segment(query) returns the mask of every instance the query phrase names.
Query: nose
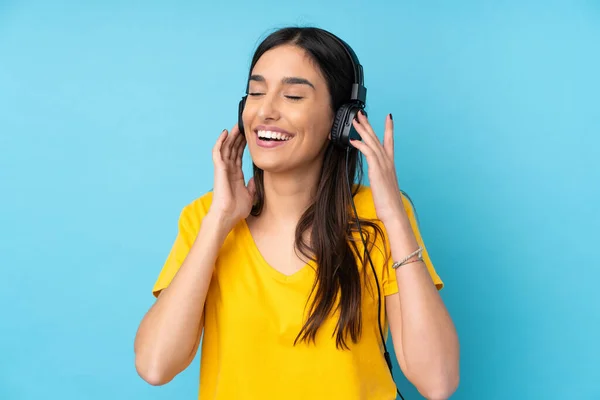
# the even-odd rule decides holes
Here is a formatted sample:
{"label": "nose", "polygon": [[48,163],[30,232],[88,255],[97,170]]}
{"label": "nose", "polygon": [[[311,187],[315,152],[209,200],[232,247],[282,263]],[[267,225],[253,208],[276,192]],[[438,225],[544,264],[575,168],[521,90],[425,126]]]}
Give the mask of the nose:
{"label": "nose", "polygon": [[271,120],[275,120],[279,119],[280,115],[279,110],[279,104],[278,99],[276,94],[265,94],[261,100],[259,106],[258,113],[258,117],[263,121]]}

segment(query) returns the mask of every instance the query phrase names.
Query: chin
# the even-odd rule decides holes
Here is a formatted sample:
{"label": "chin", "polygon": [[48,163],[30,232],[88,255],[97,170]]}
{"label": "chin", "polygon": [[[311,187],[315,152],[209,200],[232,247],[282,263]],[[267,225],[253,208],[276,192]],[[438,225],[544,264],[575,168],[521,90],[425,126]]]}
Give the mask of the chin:
{"label": "chin", "polygon": [[291,167],[289,160],[278,160],[271,156],[259,156],[257,157],[252,157],[252,161],[257,167],[266,172],[274,173],[278,173],[283,172],[287,170]]}

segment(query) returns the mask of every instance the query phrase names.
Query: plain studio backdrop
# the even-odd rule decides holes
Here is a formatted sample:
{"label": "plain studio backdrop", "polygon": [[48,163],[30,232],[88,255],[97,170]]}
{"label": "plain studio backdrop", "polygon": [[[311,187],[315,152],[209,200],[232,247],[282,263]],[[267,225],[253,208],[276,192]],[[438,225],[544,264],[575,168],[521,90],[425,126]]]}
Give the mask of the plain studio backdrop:
{"label": "plain studio backdrop", "polygon": [[[212,188],[213,168],[210,150],[222,129],[234,126],[238,101],[243,94],[251,55],[262,37],[285,25],[315,25],[335,32],[353,46],[365,68],[369,115],[381,139],[385,114],[392,112],[395,120],[396,162],[400,185],[414,200],[423,236],[433,262],[446,285],[441,293],[455,322],[461,340],[461,383],[453,399],[600,399],[600,317],[598,252],[600,163],[600,5],[598,1],[323,1],[123,2],[5,1],[0,1],[0,299],[0,399],[194,399],[197,395],[199,355],[188,369],[165,387],[152,387],[139,378],[134,367],[133,340],[140,320],[154,300],[150,292],[174,239],[181,207]],[[395,365],[395,377],[406,399],[421,398]],[[246,151],[244,169],[249,179],[250,161]]]}

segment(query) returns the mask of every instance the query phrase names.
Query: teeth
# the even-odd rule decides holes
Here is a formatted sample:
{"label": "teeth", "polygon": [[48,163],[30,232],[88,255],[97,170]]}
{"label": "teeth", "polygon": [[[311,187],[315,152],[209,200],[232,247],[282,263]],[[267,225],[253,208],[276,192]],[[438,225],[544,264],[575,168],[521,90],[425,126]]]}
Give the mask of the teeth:
{"label": "teeth", "polygon": [[291,136],[289,136],[280,132],[276,132],[260,130],[259,129],[258,134],[259,138],[268,139],[274,139],[279,140],[286,141],[291,139]]}

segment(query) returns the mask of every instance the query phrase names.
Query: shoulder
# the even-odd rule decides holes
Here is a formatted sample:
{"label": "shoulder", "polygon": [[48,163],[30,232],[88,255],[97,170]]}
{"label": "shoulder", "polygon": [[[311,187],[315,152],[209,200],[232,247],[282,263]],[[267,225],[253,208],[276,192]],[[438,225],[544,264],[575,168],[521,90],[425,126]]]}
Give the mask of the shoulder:
{"label": "shoulder", "polygon": [[199,217],[203,217],[208,211],[212,203],[213,195],[213,191],[211,190],[196,198],[184,206],[182,211],[182,215],[188,216]]}
{"label": "shoulder", "polygon": [[206,215],[212,203],[213,194],[212,190],[196,198],[184,205],[180,212],[179,221],[180,230],[187,232],[192,235],[198,232],[202,220]]}

